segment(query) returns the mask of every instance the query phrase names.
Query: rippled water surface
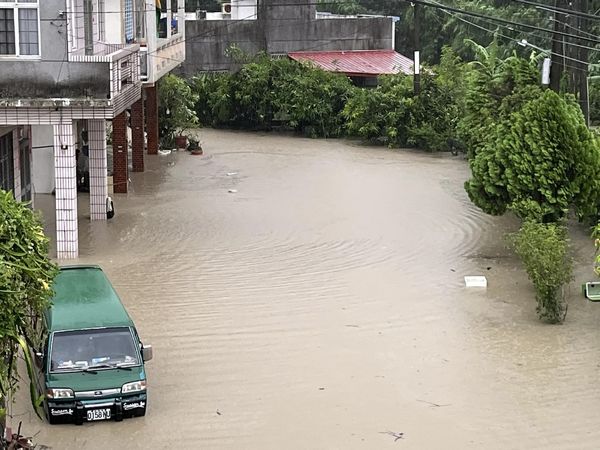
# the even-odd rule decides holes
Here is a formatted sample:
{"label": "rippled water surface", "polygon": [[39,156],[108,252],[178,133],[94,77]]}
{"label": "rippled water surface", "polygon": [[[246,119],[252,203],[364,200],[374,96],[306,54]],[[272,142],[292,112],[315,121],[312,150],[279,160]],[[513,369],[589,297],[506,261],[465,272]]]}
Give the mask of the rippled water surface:
{"label": "rippled water surface", "polygon": [[[147,172],[133,175],[129,195],[115,196],[116,218],[104,224],[87,221],[87,197],[81,196],[81,263],[99,263],[109,275],[146,342],[153,344],[155,357],[147,366],[150,387],[149,414],[141,419],[74,426],[48,426],[35,418],[22,397],[14,412],[37,441],[57,449],[156,448],[249,449],[548,449],[600,449],[600,306],[584,302],[576,286],[588,276],[592,246],[578,226],[573,229],[578,278],[570,290],[570,305],[566,325],[550,326],[537,322],[532,288],[504,240],[504,234],[517,228],[514,219],[486,217],[471,205],[462,186],[469,173],[465,160],[449,156],[363,147],[346,142],[203,130],[204,157],[180,153],[147,158]],[[487,275],[488,290],[466,290],[463,275]],[[53,197],[37,196],[37,207],[50,212]],[[397,442],[393,433],[405,433]]]}

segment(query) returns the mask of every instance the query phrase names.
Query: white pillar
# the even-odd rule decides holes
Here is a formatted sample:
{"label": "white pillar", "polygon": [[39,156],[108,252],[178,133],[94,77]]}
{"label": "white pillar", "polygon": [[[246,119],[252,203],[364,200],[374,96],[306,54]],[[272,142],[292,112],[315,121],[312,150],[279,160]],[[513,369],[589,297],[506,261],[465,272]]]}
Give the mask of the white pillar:
{"label": "white pillar", "polygon": [[63,259],[78,258],[77,188],[76,183],[76,162],[73,132],[73,121],[54,126],[54,144],[55,178],[56,216],[56,233],[57,259]]}
{"label": "white pillar", "polygon": [[167,39],[171,38],[171,31],[172,11],[172,7],[171,0],[165,0],[167,1],[167,5],[166,30],[167,32],[166,37]]}
{"label": "white pillar", "polygon": [[106,138],[106,124],[105,120],[88,120],[89,169],[90,185],[90,212],[91,220],[106,220],[106,201],[108,193],[107,180],[107,161]]}
{"label": "white pillar", "polygon": [[157,35],[158,31],[156,19],[156,8],[154,0],[148,0],[146,4],[146,23],[147,45],[147,76],[149,81],[153,82],[154,78],[155,62],[155,58],[157,46]]}
{"label": "white pillar", "polygon": [[186,14],[185,11],[185,7],[180,2],[178,10],[178,18],[177,22],[178,26],[178,35],[182,37],[185,41],[185,31],[186,27],[185,25],[186,23],[185,18]]}

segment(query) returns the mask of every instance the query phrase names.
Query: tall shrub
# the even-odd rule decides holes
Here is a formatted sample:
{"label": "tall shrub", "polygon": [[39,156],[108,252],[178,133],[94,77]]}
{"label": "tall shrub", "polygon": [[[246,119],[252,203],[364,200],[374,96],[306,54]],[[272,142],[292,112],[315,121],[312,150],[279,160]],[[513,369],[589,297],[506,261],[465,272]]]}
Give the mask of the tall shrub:
{"label": "tall shrub", "polygon": [[511,237],[516,251],[522,260],[529,277],[535,287],[537,304],[537,313],[540,318],[550,323],[560,323],[566,318],[567,308],[563,286],[572,279],[572,260],[568,254],[568,246],[567,231],[564,226],[557,224],[548,224],[526,221],[517,233]]}
{"label": "tall shrub", "polygon": [[172,146],[172,142],[176,134],[182,134],[185,130],[198,126],[198,120],[195,112],[195,108],[197,100],[197,95],[183,79],[172,74],[170,74],[160,80],[158,85],[160,134],[165,146]]}
{"label": "tall shrub", "polygon": [[330,137],[342,135],[343,130],[343,119],[341,113],[353,89],[351,82],[345,75],[326,72],[317,68],[291,61],[275,63],[277,71],[274,80],[275,103],[277,112],[285,119],[287,125],[309,136],[316,137]]}
{"label": "tall shrub", "polygon": [[513,211],[523,219],[545,222],[555,222],[566,216],[570,208],[574,208],[580,219],[593,216],[597,213],[600,202],[600,148],[597,140],[587,128],[577,103],[573,100],[565,100],[552,91],[548,90],[529,101],[519,110],[509,115],[507,119],[488,129],[490,135],[485,146],[481,148],[470,162],[473,178],[464,184],[471,200],[487,213],[496,215],[504,213],[508,209]]}
{"label": "tall shrub", "polygon": [[[28,351],[29,346],[40,349],[39,335],[35,329],[39,319],[49,304],[52,293],[51,285],[58,269],[48,258],[48,239],[44,234],[39,217],[26,205],[15,201],[11,193],[0,190],[0,404],[15,391],[18,382],[17,375],[17,357],[19,349],[22,349],[29,369],[32,369]],[[0,418],[4,417],[4,411],[0,406]],[[32,390],[32,401],[36,401]]]}
{"label": "tall shrub", "polygon": [[348,100],[342,114],[346,121],[346,127],[349,134],[375,143],[379,143],[393,147],[406,146],[411,125],[413,120],[412,111],[414,101],[412,78],[404,75],[382,76],[380,85],[373,89],[356,89]]}

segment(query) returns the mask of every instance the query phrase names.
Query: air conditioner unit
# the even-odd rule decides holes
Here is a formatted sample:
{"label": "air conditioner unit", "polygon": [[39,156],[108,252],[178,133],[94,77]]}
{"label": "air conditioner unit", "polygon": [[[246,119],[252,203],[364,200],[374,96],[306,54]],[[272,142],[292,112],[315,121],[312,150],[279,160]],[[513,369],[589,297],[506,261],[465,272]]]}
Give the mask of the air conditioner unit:
{"label": "air conditioner unit", "polygon": [[232,7],[231,3],[227,2],[228,3],[222,3],[222,14],[231,14]]}

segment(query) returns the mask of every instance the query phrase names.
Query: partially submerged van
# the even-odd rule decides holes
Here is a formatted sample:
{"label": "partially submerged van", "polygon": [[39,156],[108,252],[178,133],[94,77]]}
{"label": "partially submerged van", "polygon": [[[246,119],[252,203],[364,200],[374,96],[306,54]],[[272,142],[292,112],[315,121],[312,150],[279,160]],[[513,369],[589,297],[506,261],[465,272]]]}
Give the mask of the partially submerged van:
{"label": "partially submerged van", "polygon": [[113,419],[119,421],[126,417],[144,416],[147,408],[147,389],[144,363],[152,358],[152,346],[142,344],[132,320],[126,311],[113,287],[99,266],[71,266],[62,268],[55,280],[53,304],[46,312],[43,336],[44,350],[36,353],[36,364],[39,369],[36,385],[40,394],[44,396],[44,410],[49,423],[70,422],[81,424],[85,421],[108,420]]}

